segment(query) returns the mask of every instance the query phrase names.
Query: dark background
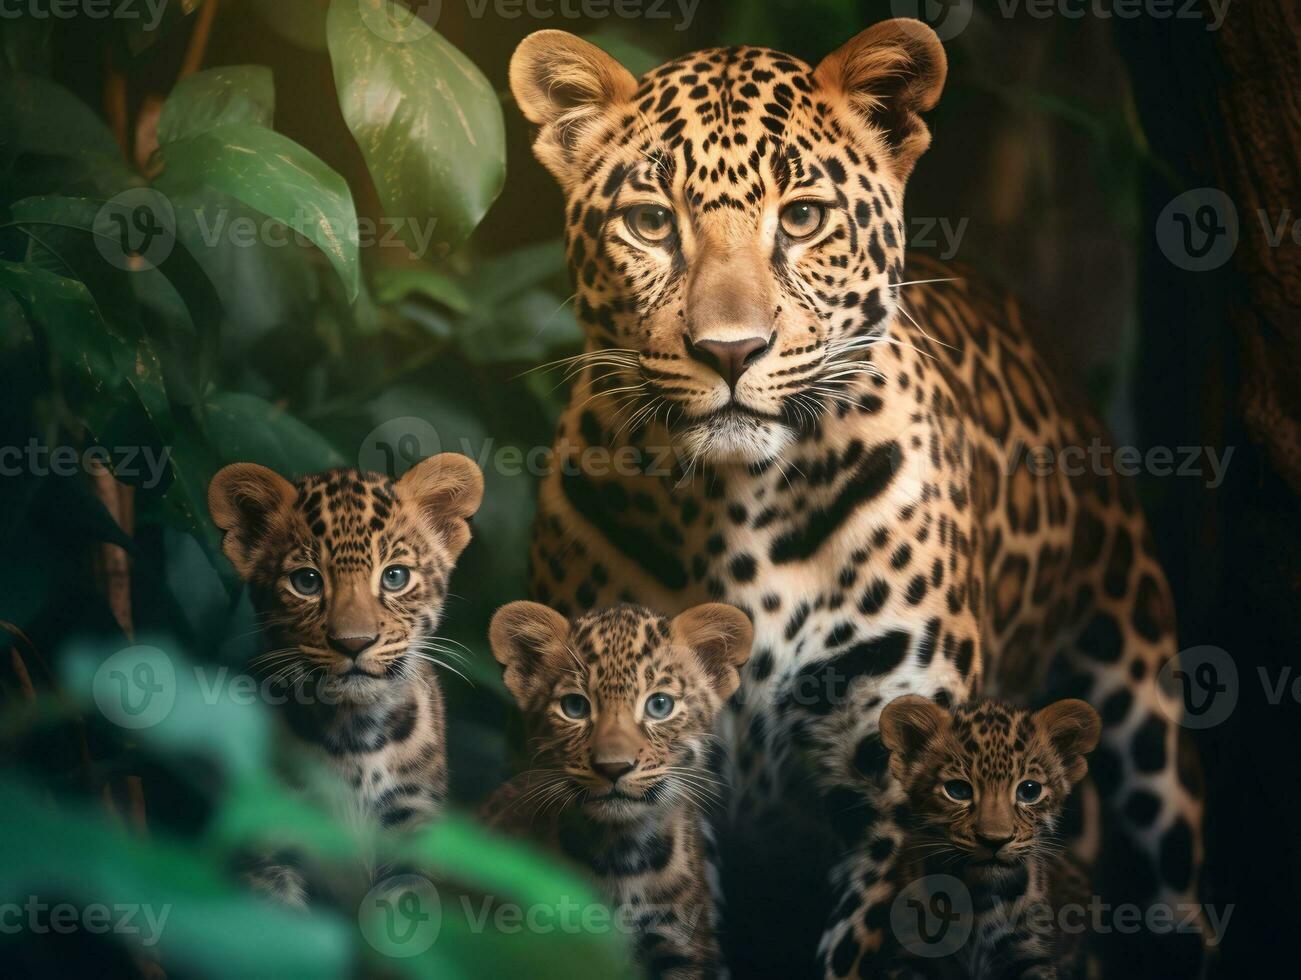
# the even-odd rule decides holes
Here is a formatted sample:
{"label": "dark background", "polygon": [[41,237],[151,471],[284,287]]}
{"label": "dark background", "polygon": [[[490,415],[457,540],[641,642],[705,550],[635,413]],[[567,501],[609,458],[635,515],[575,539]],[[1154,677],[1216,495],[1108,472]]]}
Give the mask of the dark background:
{"label": "dark background", "polygon": [[[964,262],[1020,297],[1063,376],[1085,390],[1122,445],[1234,447],[1226,481],[1213,491],[1204,477],[1142,474],[1139,487],[1176,597],[1182,648],[1216,645],[1238,666],[1237,706],[1225,723],[1197,733],[1208,784],[1206,902],[1235,907],[1217,969],[1222,976],[1254,975],[1272,968],[1301,883],[1301,856],[1293,828],[1301,794],[1296,757],[1301,714],[1289,683],[1280,704],[1268,704],[1261,669],[1272,687],[1295,663],[1301,631],[1301,531],[1295,406],[1299,288],[1294,242],[1270,249],[1252,209],[1298,208],[1298,15],[1288,4],[1235,0],[1220,31],[1207,30],[1208,18],[1005,16],[1000,3],[978,0],[968,27],[948,42],[950,84],[930,121],[935,140],[913,175],[906,200],[914,248]],[[481,358],[459,334],[424,361],[428,337],[345,336],[337,350],[322,339],[318,296],[294,297],[253,324],[222,362],[231,386],[274,391],[351,464],[362,435],[378,420],[404,414],[458,419],[452,429],[526,448],[546,444],[560,395],[519,377],[521,369],[573,349],[563,270],[543,265],[522,331],[548,340],[501,358]],[[738,42],[770,44],[814,63],[864,26],[891,15],[890,3],[843,0],[703,0],[683,31],[670,19],[550,18],[472,16],[469,3],[443,0],[437,27],[503,92],[508,174],[503,191],[469,245],[443,264],[473,289],[491,263],[558,240],[561,194],[528,150],[528,132],[506,93],[506,68],[515,43],[534,28],[559,27],[605,43],[636,70],[697,47]],[[503,502],[479,521],[482,531],[457,576],[456,634],[475,649],[477,689],[451,688],[456,795],[468,806],[482,798],[505,771],[500,725],[506,709],[481,642],[493,606],[524,594],[522,565],[533,484],[520,476],[488,491]],[[382,213],[361,158],[333,99],[330,59],[313,41],[313,0],[296,0],[293,38],[250,2],[226,4],[214,23],[204,65],[256,63],[273,67],[277,92],[276,126],[347,177],[362,215]],[[77,639],[120,640],[80,545],[52,533],[50,515],[27,518],[14,504],[2,544],[9,587],[0,617],[16,623],[56,667],[61,651]],[[175,636],[213,662],[237,663],[245,648],[230,639],[247,629],[248,611],[219,588],[220,565],[179,564],[175,533],[152,519],[148,492],[141,491],[132,581],[137,630]],[[1157,240],[1157,216],[1177,195],[1202,186],[1222,189],[1239,204],[1242,240],[1228,262],[1209,272],[1188,272],[1171,262]],[[105,85],[99,28],[62,24],[48,51],[50,75],[101,112]],[[186,834],[203,821],[206,794],[177,789],[166,768],[134,755],[124,769],[144,773],[151,822]],[[127,59],[131,107],[171,86],[190,26],[182,22],[165,42]],[[8,375],[5,427],[24,434],[38,424],[40,397]],[[23,563],[39,550],[67,573],[59,592],[33,597]],[[49,761],[21,738],[13,751],[30,771]],[[97,758],[117,759],[112,733],[91,739]],[[176,609],[202,590],[206,620]],[[941,226],[963,232],[949,255]],[[320,385],[310,391],[300,379],[320,367]],[[493,556],[518,555],[503,568]]]}

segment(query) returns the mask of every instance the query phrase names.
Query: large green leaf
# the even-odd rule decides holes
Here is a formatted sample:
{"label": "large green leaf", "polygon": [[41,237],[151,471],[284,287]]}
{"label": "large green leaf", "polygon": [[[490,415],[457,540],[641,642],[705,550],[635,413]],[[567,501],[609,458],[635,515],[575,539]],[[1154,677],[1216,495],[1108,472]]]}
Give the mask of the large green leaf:
{"label": "large green leaf", "polygon": [[158,139],[162,146],[226,125],[247,124],[268,127],[272,125],[275,104],[274,85],[271,69],[261,66],[225,66],[196,73],[179,81],[165,103],[159,124]]}
{"label": "large green leaf", "polygon": [[0,165],[9,170],[24,156],[36,157],[38,170],[32,175],[7,174],[1,197],[12,198],[15,188],[29,188],[31,180],[39,180],[49,168],[50,158],[62,160],[65,168],[58,175],[62,180],[99,193],[113,193],[127,186],[132,178],[123,161],[121,151],[109,130],[89,108],[65,88],[44,78],[28,74],[2,72],[0,82],[4,93],[0,100]]}
{"label": "large green leaf", "polygon": [[504,125],[499,97],[477,67],[449,42],[410,14],[396,15],[390,0],[332,0],[326,25],[341,111],[362,152],[387,215],[402,222],[401,230],[409,248],[418,252],[431,226],[437,254],[445,254],[469,237],[501,190],[505,172]]}
{"label": "large green leaf", "polygon": [[0,794],[6,802],[0,817],[0,837],[11,843],[0,862],[0,894],[33,896],[37,899],[136,907],[134,931],[117,935],[119,941],[157,947],[166,963],[181,967],[186,975],[236,979],[251,976],[321,978],[346,976],[354,940],[344,919],[324,913],[307,916],[251,899],[216,862],[225,858],[161,838],[144,839],[123,834],[83,809],[53,808],[32,788],[6,775],[0,778]]}
{"label": "large green leaf", "polygon": [[157,183],[160,188],[182,190],[204,185],[223,192],[306,236],[326,255],[344,283],[349,301],[356,298],[359,287],[359,231],[354,202],[346,181],[312,153],[289,138],[261,126],[242,124],[222,126],[163,146],[167,170]]}
{"label": "large green leaf", "polygon": [[287,475],[307,474],[343,464],[343,458],[323,436],[281,409],[253,395],[240,393],[223,393],[210,398],[207,404],[205,428],[209,439],[224,462],[244,461],[260,463]]}

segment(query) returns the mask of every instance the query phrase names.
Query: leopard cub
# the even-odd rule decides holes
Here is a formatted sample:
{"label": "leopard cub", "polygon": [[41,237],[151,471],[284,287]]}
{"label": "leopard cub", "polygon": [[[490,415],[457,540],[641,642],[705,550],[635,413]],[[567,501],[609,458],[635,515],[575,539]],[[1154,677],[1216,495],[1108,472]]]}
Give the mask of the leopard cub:
{"label": "leopard cub", "polygon": [[[319,759],[341,777],[342,794],[334,802],[350,824],[412,829],[441,810],[447,791],[446,734],[443,696],[434,668],[439,650],[436,632],[457,558],[471,538],[469,522],[481,503],[484,480],[477,466],[465,456],[445,452],[416,464],[398,480],[360,470],[336,469],[291,482],[266,467],[249,463],[230,464],[217,473],[209,486],[208,507],[222,538],[222,550],[248,585],[268,649],[251,664],[276,685],[284,738],[280,746]],[[294,905],[306,904],[306,885],[292,861],[257,860],[248,876],[257,889]]]}
{"label": "leopard cub", "polygon": [[881,738],[890,755],[890,773],[901,785],[907,800],[900,886],[934,875],[956,876],[966,888],[971,903],[970,934],[957,950],[921,950],[895,937],[893,975],[1046,978],[1079,976],[1086,969],[1081,930],[1061,928],[1060,911],[1067,904],[1087,904],[1090,887],[1086,869],[1064,853],[1057,826],[1071,789],[1087,774],[1086,756],[1098,743],[1101,719],[1093,708],[1081,700],[1061,700],[1035,712],[992,701],[973,702],[948,711],[922,696],[908,695],[888,703],[880,717]]}
{"label": "leopard cub", "polygon": [[753,627],[743,612],[726,604],[701,604],[671,619],[634,605],[617,605],[569,620],[544,605],[518,601],[502,608],[492,620],[490,636],[494,656],[504,666],[504,682],[523,711],[529,754],[536,766],[500,788],[483,808],[488,824],[539,843],[580,865],[636,938],[636,958],[651,976],[709,977],[721,970],[714,899],[708,884],[704,811],[719,789],[707,766],[715,717],[740,683],[738,668],[750,657]]}

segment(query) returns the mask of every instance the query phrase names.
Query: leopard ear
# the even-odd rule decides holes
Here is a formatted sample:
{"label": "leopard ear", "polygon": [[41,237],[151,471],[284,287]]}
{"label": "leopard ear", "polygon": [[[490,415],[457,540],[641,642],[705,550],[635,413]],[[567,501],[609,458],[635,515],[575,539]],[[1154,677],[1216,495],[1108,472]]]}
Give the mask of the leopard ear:
{"label": "leopard ear", "polygon": [[441,532],[455,560],[469,543],[471,536],[469,522],[481,505],[484,486],[483,476],[477,465],[466,456],[455,453],[443,453],[428,458],[415,465],[398,480],[396,487],[399,496],[415,505],[434,528]]}
{"label": "leopard ear", "polygon": [[235,463],[222,468],[209,483],[207,499],[210,514],[216,527],[222,532],[222,549],[241,578],[248,579],[254,570],[258,546],[274,531],[297,497],[297,492],[291,483],[267,467],[251,463]]}
{"label": "leopard ear", "polygon": [[1035,713],[1032,719],[1037,730],[1043,733],[1063,760],[1067,777],[1073,783],[1078,782],[1087,772],[1087,761],[1085,757],[1095,748],[1100,738],[1101,724],[1097,711],[1090,704],[1078,699],[1066,699],[1051,704]]}
{"label": "leopard ear", "polygon": [[637,88],[636,79],[617,60],[596,46],[565,31],[544,30],[528,35],[517,47],[512,57],[509,72],[511,90],[526,119],[540,127],[534,146],[534,153],[563,185],[567,182],[579,149],[611,107],[630,105]]}
{"label": "leopard ear", "polygon": [[934,702],[920,695],[905,695],[895,699],[885,706],[879,718],[879,732],[883,744],[890,752],[890,771],[900,781],[917,756],[934,737],[948,726],[951,716]]}
{"label": "leopard ear", "polygon": [[900,18],[882,22],[864,30],[823,60],[814,71],[815,80],[827,91],[843,93],[852,111],[881,131],[893,162],[893,169],[901,182],[907,179],[917,160],[930,144],[931,133],[920,115],[937,105],[947,74],[947,60],[942,44],[932,28],[919,20]]}
{"label": "leopard ear", "polygon": [[504,668],[503,681],[522,709],[526,708],[541,688],[546,667],[564,662],[570,629],[569,621],[558,612],[538,603],[518,600],[504,606],[494,615],[489,628],[490,645],[495,658]]}
{"label": "leopard ear", "polygon": [[739,668],[749,659],[753,640],[753,627],[749,618],[737,607],[720,603],[707,603],[690,608],[673,619],[670,626],[672,640],[692,650],[712,677],[718,694],[723,701],[730,697],[740,685]]}

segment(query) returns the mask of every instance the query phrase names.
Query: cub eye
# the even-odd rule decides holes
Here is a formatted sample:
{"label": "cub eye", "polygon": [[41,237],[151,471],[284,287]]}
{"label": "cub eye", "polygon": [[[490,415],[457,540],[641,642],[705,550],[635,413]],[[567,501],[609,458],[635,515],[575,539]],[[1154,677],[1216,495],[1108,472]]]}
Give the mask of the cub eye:
{"label": "cub eye", "polygon": [[591,707],[589,701],[581,695],[575,694],[566,694],[559,700],[562,713],[570,719],[579,720],[587,718],[590,714]]}
{"label": "cub eye", "polygon": [[407,567],[400,565],[391,565],[384,569],[381,578],[382,586],[385,590],[394,592],[402,590],[410,582],[410,571]]}
{"label": "cub eye", "polygon": [[674,229],[674,219],[668,209],[657,205],[639,205],[631,208],[625,213],[625,222],[630,231],[639,239],[648,244],[656,245],[661,244],[669,239]]}
{"label": "cub eye", "polygon": [[1019,802],[1028,804],[1036,802],[1041,798],[1043,789],[1041,784],[1032,780],[1025,780],[1018,785],[1016,791],[1016,797]]}
{"label": "cub eye", "polygon": [[971,800],[973,796],[973,790],[971,784],[963,780],[954,779],[946,781],[943,786],[944,793],[951,799],[955,801],[962,802]]}
{"label": "cub eye", "polygon": [[675,700],[672,696],[662,693],[655,693],[648,697],[645,706],[645,710],[648,717],[655,720],[662,720],[670,715],[675,705]]}
{"label": "cub eye", "polygon": [[315,568],[305,567],[291,572],[289,576],[289,582],[294,591],[305,597],[315,596],[321,592],[323,587],[323,580],[321,575]]}
{"label": "cub eye", "polygon": [[807,201],[796,201],[783,208],[780,215],[781,230],[792,240],[808,239],[822,228],[826,217],[826,209],[823,205]]}

